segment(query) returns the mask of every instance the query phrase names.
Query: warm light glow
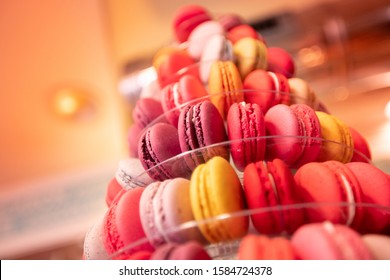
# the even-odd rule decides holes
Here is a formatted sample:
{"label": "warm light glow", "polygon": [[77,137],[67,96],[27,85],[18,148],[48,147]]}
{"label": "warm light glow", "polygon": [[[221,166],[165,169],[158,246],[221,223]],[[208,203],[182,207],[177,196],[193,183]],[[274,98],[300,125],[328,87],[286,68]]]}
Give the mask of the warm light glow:
{"label": "warm light glow", "polygon": [[56,114],[62,117],[70,118],[77,117],[86,116],[90,116],[93,111],[93,107],[91,102],[88,98],[85,92],[77,89],[71,88],[63,88],[59,90],[54,94],[53,103],[53,107]]}
{"label": "warm light glow", "polygon": [[301,49],[298,54],[299,58],[300,61],[307,67],[314,67],[323,64],[325,60],[325,56],[322,50],[319,46],[315,45],[310,47]]}

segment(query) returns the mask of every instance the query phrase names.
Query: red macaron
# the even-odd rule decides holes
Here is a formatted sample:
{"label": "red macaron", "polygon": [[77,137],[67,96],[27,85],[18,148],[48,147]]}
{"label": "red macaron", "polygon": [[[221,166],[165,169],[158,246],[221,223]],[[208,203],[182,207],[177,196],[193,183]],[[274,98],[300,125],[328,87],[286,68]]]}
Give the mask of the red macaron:
{"label": "red macaron", "polygon": [[230,150],[234,163],[238,170],[243,171],[245,167],[248,163],[255,162],[263,160],[265,155],[266,141],[265,137],[266,133],[265,128],[264,115],[261,109],[257,104],[253,104],[242,102],[238,103],[234,103],[229,109],[227,117],[227,126],[228,138],[230,142]]}
{"label": "red macaron", "polygon": [[272,107],[278,104],[290,104],[290,90],[287,78],[283,75],[279,73],[267,71],[262,69],[255,69],[248,74],[243,81],[244,95],[244,100],[249,103],[255,103],[259,105],[265,114],[271,107]]}
{"label": "red macaron", "polygon": [[299,201],[295,192],[295,184],[293,174],[286,164],[279,158],[269,162],[263,161],[248,164],[245,169],[243,182],[246,200],[248,207],[251,211],[251,219],[254,227],[259,233],[268,234],[272,234],[291,233],[303,223],[303,218],[301,208],[295,208],[294,205]]}

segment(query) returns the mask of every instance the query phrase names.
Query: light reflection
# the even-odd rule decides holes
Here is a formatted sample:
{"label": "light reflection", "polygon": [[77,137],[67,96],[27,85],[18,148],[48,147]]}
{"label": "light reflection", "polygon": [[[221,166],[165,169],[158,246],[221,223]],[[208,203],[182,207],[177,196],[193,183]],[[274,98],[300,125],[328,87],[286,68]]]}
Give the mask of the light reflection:
{"label": "light reflection", "polygon": [[313,46],[305,48],[302,48],[298,53],[299,60],[307,67],[309,67],[309,68],[318,66],[324,63],[325,59],[325,55],[322,49],[317,45],[313,45]]}

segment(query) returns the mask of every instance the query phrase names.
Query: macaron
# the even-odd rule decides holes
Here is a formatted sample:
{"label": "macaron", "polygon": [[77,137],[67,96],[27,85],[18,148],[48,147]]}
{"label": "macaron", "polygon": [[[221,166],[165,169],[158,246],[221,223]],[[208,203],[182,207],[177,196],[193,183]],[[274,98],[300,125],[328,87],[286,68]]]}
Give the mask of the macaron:
{"label": "macaron", "polygon": [[167,179],[173,178],[177,176],[182,177],[182,176],[186,177],[190,171],[178,161],[172,160],[168,160],[180,154],[181,152],[177,128],[171,124],[163,123],[156,123],[147,129],[140,138],[138,146],[138,157],[147,173],[152,179],[161,181]]}
{"label": "macaron", "polygon": [[224,28],[225,32],[227,32],[231,30],[233,28],[239,25],[245,24],[245,20],[238,14],[232,13],[225,13],[227,14],[223,14],[217,18],[217,20]]}
{"label": "macaron", "polygon": [[108,185],[106,189],[105,201],[107,206],[110,206],[118,194],[119,193],[124,190],[123,189],[122,186],[118,183],[117,179],[115,177],[110,180]]}
{"label": "macaron", "polygon": [[319,108],[319,104],[320,102],[316,94],[312,88],[307,81],[301,78],[297,77],[290,77],[292,78],[288,78],[288,82],[289,86],[291,92],[290,99],[291,104],[298,104],[302,103],[307,105],[311,107],[316,110],[320,109]]}
{"label": "macaron", "polygon": [[151,257],[151,260],[211,260],[211,257],[203,247],[202,245],[195,241],[189,241],[183,244],[171,243],[165,244],[158,247]]}
{"label": "macaron", "polygon": [[210,20],[202,23],[195,27],[191,33],[188,38],[187,47],[187,51],[190,56],[196,61],[200,60],[203,50],[209,39],[215,35],[223,35],[225,31],[222,25],[218,21]]}
{"label": "macaron", "polygon": [[246,102],[251,103],[255,103],[259,105],[265,114],[271,107],[272,107],[278,104],[290,104],[290,90],[287,78],[281,74],[268,71],[261,69],[255,69],[248,74],[243,81],[244,94],[244,98]]}
{"label": "macaron", "polygon": [[324,140],[321,145],[322,147],[317,159],[319,161],[336,160],[345,163],[350,162],[353,156],[354,150],[354,146],[350,128],[336,116],[320,111],[316,111],[316,114],[320,122],[321,130],[321,136]]}
{"label": "macaron", "polygon": [[210,74],[209,78],[208,87],[211,101],[217,108],[223,118],[226,119],[227,114],[230,107],[233,103],[245,101],[242,90],[242,82],[241,77],[236,65],[231,61],[215,61],[211,66]]}
{"label": "macaron", "polygon": [[137,124],[142,128],[144,128],[154,121],[159,122],[163,122],[167,123],[168,122],[163,113],[163,109],[161,103],[157,100],[153,98],[147,97],[138,99],[132,111],[133,122]]}
{"label": "macaron", "polygon": [[253,104],[242,102],[238,103],[234,103],[229,109],[227,117],[227,126],[228,138],[230,142],[230,152],[235,165],[238,170],[243,171],[246,165],[252,162],[256,162],[264,159],[265,155],[266,141],[265,136],[266,136],[264,116],[263,112],[257,104]]}
{"label": "macaron", "polygon": [[178,81],[182,75],[188,74],[198,77],[198,68],[194,66],[195,61],[188,53],[186,50],[176,50],[165,55],[156,70],[157,75],[157,79],[159,83],[160,89],[171,83]]}
{"label": "macaron", "polygon": [[294,76],[295,74],[295,64],[292,56],[286,49],[279,47],[268,47],[267,49],[268,71],[279,73],[283,74],[286,78],[290,78]]}
{"label": "macaron", "polygon": [[295,255],[290,240],[285,237],[270,237],[263,235],[247,234],[241,241],[238,249],[237,258],[239,260],[295,260]]}
{"label": "macaron", "polygon": [[367,234],[362,236],[363,241],[372,255],[374,259],[379,260],[390,260],[390,236],[386,235],[374,234]]}
{"label": "macaron", "polygon": [[390,176],[374,165],[362,162],[353,162],[345,164],[352,172],[358,181],[360,186],[361,196],[360,200],[364,217],[361,224],[357,228],[358,231],[362,233],[383,233],[390,234]]}
{"label": "macaron", "polygon": [[234,27],[230,29],[227,33],[227,38],[234,44],[241,39],[244,38],[248,37],[261,40],[261,41],[265,42],[263,37],[251,26],[249,24],[243,23],[242,24],[234,26]]}
{"label": "macaron", "polygon": [[196,77],[192,75],[182,75],[178,81],[170,84],[166,86],[162,89],[162,98],[161,103],[166,119],[173,125],[177,127],[178,123],[178,119],[183,105],[184,104],[192,100],[198,100],[204,97],[209,96],[204,86],[200,80]]}
{"label": "macaron", "polygon": [[369,163],[372,159],[371,154],[371,150],[366,138],[358,131],[355,129],[351,127],[349,127],[353,143],[354,149],[353,154],[351,160],[351,162],[367,162]]}
{"label": "macaron", "polygon": [[182,152],[195,151],[190,153],[186,153],[184,157],[188,167],[192,170],[200,164],[205,162],[215,156],[220,156],[226,159],[229,159],[229,153],[227,144],[215,145],[213,144],[222,143],[228,140],[224,122],[216,107],[211,102],[206,100],[194,105],[187,105],[181,112],[179,117],[178,128],[179,148],[180,146]]}
{"label": "macaron", "polygon": [[190,198],[192,210],[195,218],[203,235],[209,242],[214,243],[242,238],[247,232],[249,223],[248,216],[242,215],[242,211],[246,208],[244,193],[240,181],[236,172],[226,159],[216,156],[205,163],[200,165],[193,171],[190,182]]}
{"label": "macaron", "polygon": [[298,167],[306,163],[316,160],[320,152],[321,146],[321,128],[320,123],[315,111],[310,107],[304,104],[296,104],[289,106],[282,104],[277,104],[268,110],[264,117],[267,136],[271,136],[267,140],[267,145],[266,158],[269,159],[279,158],[286,162],[286,164],[292,167]]}
{"label": "macaron", "polygon": [[191,4],[193,5],[185,5],[178,8],[175,12],[172,19],[172,27],[175,37],[178,42],[185,42],[194,28],[203,22],[207,21],[212,19],[212,17],[207,9],[199,5]]}
{"label": "macaron", "polygon": [[362,201],[362,192],[359,182],[353,172],[344,164],[338,161],[328,161],[326,162],[314,162],[306,164],[299,168],[294,176],[295,184],[295,190],[302,203],[317,203],[313,206],[304,208],[305,218],[307,223],[328,221],[338,224],[343,224],[358,229],[365,223],[363,208],[356,205]]}
{"label": "macaron", "polygon": [[234,56],[233,44],[222,34],[216,34],[209,38],[203,49],[200,59],[199,72],[200,77],[203,83],[207,85],[209,78],[210,74],[211,66],[213,62],[218,60],[225,61],[234,61],[235,57]]}
{"label": "macaron", "polygon": [[100,220],[90,227],[85,236],[83,246],[83,259],[88,260],[107,260],[111,257],[106,250],[104,245],[103,234],[103,222],[104,221]]}
{"label": "macaron", "polygon": [[148,251],[152,252],[154,249],[147,239],[141,223],[139,212],[139,206],[140,198],[145,188],[134,188],[124,193],[120,198],[114,202],[106,213],[103,219],[103,240],[106,251],[110,258],[124,258],[128,257],[134,253],[140,251]]}
{"label": "macaron", "polygon": [[305,260],[368,260],[373,258],[373,256],[364,242],[361,236],[355,231],[347,226],[334,224],[327,222],[322,223],[316,223],[304,225],[295,232],[291,238],[291,243],[298,258]]}
{"label": "macaron", "polygon": [[127,136],[128,149],[128,153],[130,157],[138,157],[138,143],[141,136],[143,132],[144,128],[143,128],[137,123],[132,123],[129,127],[128,129]]}
{"label": "macaron", "polygon": [[303,213],[300,208],[292,207],[299,202],[299,198],[295,190],[295,183],[293,175],[291,171],[283,161],[279,159],[271,161],[262,161],[248,164],[245,169],[243,182],[245,195],[247,206],[251,211],[251,220],[254,227],[259,233],[266,234],[274,234],[291,233],[303,224]]}
{"label": "macaron", "polygon": [[142,226],[149,241],[155,248],[162,244],[171,242],[182,243],[188,241],[195,240],[205,245],[206,242],[196,225],[189,227],[185,227],[185,223],[189,223],[194,220],[190,202],[190,181],[183,178],[176,178],[166,180],[162,182],[155,182],[148,185],[145,189],[140,199],[140,208],[139,208]]}
{"label": "macaron", "polygon": [[124,190],[128,190],[138,186],[144,187],[153,182],[153,179],[146,173],[144,168],[138,158],[133,158],[129,157],[131,158],[121,159],[119,162],[117,169],[115,173],[115,178],[118,183]]}
{"label": "macaron", "polygon": [[267,48],[263,41],[250,37],[245,37],[235,42],[233,46],[236,63],[242,79],[244,80],[247,75],[251,72],[256,69],[267,69],[267,52],[268,54]]}

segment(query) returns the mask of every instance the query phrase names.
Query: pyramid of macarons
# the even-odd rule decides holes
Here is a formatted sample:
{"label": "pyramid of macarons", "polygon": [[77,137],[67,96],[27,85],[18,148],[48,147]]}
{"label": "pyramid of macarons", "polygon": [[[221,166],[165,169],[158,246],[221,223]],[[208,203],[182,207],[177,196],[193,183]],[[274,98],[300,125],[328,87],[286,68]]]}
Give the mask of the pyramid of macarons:
{"label": "pyramid of macarons", "polygon": [[[238,15],[228,14],[215,17],[205,8],[197,5],[188,5],[178,9],[172,20],[174,43],[157,51],[153,59],[153,66],[158,78],[143,90],[132,111],[133,122],[128,133],[129,157],[119,162],[118,170],[108,184],[106,196],[107,212],[86,234],[84,248],[84,259],[205,259],[222,258],[218,254],[229,249],[233,252],[226,258],[249,259],[381,259],[390,258],[389,254],[378,252],[379,242],[389,249],[390,223],[390,176],[372,164],[370,148],[364,136],[331,113],[318,98],[308,82],[295,76],[295,65],[292,57],[284,48],[268,46],[264,38]],[[304,246],[307,235],[317,246]]]}

